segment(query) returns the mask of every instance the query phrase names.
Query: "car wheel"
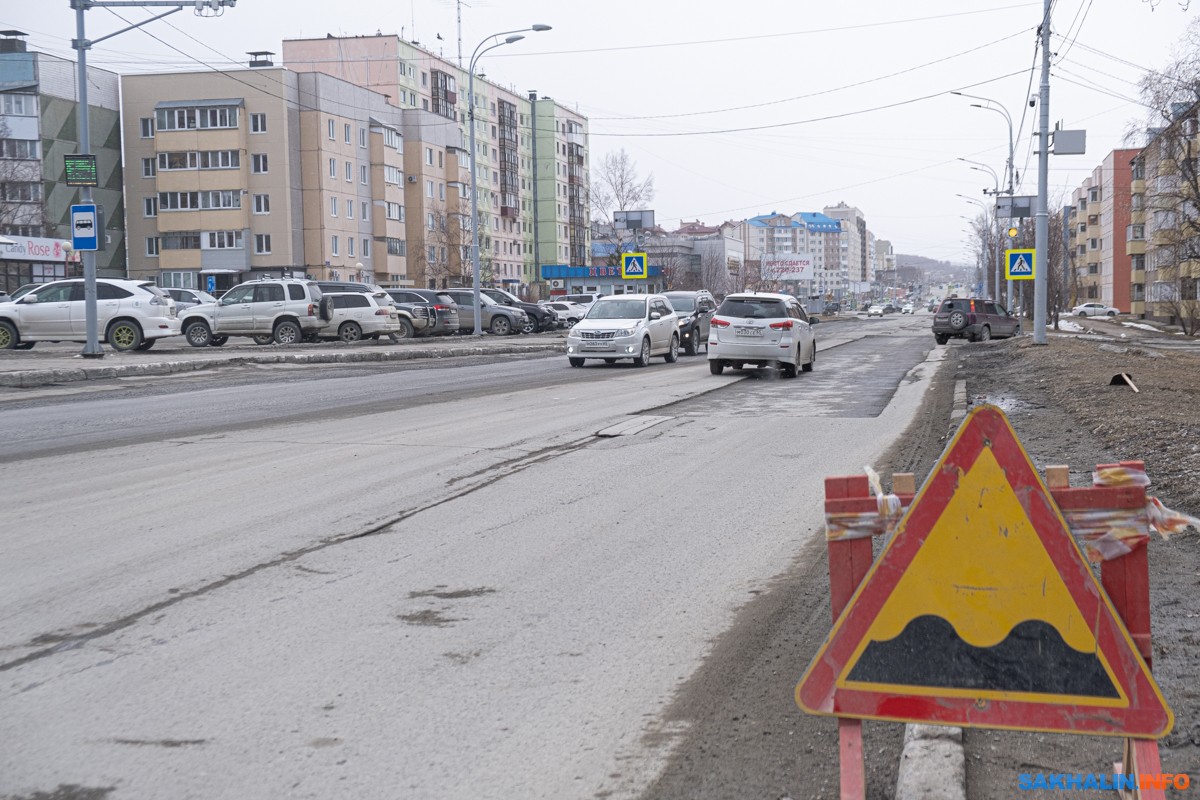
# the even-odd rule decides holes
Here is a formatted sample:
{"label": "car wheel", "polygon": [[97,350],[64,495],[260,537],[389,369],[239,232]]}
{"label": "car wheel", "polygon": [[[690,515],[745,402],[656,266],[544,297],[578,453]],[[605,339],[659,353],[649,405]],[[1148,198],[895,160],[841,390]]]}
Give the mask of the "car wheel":
{"label": "car wheel", "polygon": [[810,360],[809,362],[801,365],[802,372],[812,372],[814,367],[817,353],[817,346],[814,339]]}
{"label": "car wheel", "polygon": [[949,315],[949,324],[952,329],[958,332],[967,326],[967,316],[965,312],[956,310]]}
{"label": "car wheel", "polygon": [[949,336],[945,334],[935,334],[935,340],[936,344],[941,345],[946,345],[948,341]]}
{"label": "car wheel", "polygon": [[645,367],[649,364],[651,350],[649,338],[643,338],[639,356],[634,358],[633,362],[636,367]]}
{"label": "car wheel", "polygon": [[288,320],[284,320],[276,325],[274,333],[274,340],[277,344],[284,345],[289,345],[296,344],[302,341],[303,335],[299,325],[292,321]]}
{"label": "car wheel", "polygon": [[985,325],[981,330],[977,339],[982,342],[986,342],[991,340],[991,334],[990,327]]}
{"label": "car wheel", "polygon": [[15,327],[10,323],[6,321],[0,321],[0,349],[14,349],[18,347],[19,341],[19,336]]}
{"label": "car wheel", "polygon": [[780,362],[780,370],[783,376],[787,378],[795,378],[798,373],[796,365],[794,363]]}
{"label": "car wheel", "polygon": [[201,321],[195,321],[187,325],[184,330],[184,336],[189,345],[196,347],[204,347],[209,345],[213,337],[207,324]]}
{"label": "car wheel", "polygon": [[128,320],[118,320],[110,325],[106,334],[106,339],[113,348],[119,352],[127,352],[137,349],[143,341],[141,329],[135,322]]}
{"label": "car wheel", "polygon": [[344,322],[338,329],[338,336],[341,341],[348,343],[357,341],[362,338],[362,329],[356,322]]}
{"label": "car wheel", "polygon": [[142,351],[148,351],[154,346],[158,339],[149,339],[143,341],[135,350]]}
{"label": "car wheel", "polygon": [[521,327],[520,331],[524,334],[533,334],[538,332],[539,327],[536,321],[532,318],[527,316],[526,322]]}
{"label": "car wheel", "polygon": [[1107,312],[1107,317],[1114,317],[1116,316],[1116,312],[1112,311]]}
{"label": "car wheel", "polygon": [[490,326],[490,332],[495,335],[501,336],[508,335],[513,332],[513,326],[509,318],[501,315],[497,315],[493,319]]}
{"label": "car wheel", "polygon": [[274,339],[273,335],[256,335],[252,337],[253,342],[257,345],[263,346],[268,345],[273,343]]}
{"label": "car wheel", "polygon": [[1083,311],[1079,311],[1081,312],[1078,312],[1077,316],[1082,317],[1086,317],[1087,313]]}
{"label": "car wheel", "polygon": [[698,331],[692,331],[685,346],[685,353],[690,356],[698,355],[699,349]]}
{"label": "car wheel", "polygon": [[716,360],[708,360],[711,375],[721,375],[724,368],[723,362]]}
{"label": "car wheel", "polygon": [[228,342],[229,336],[212,336],[210,339],[210,345],[216,347],[220,347],[224,345]]}
{"label": "car wheel", "polygon": [[568,318],[566,322],[566,327],[569,328],[573,327],[579,320],[572,318]]}
{"label": "car wheel", "polygon": [[574,357],[569,357],[569,364],[573,367],[582,367],[586,359]]}
{"label": "car wheel", "polygon": [[672,336],[671,344],[667,354],[664,357],[666,363],[674,363],[678,361],[680,348],[679,344],[679,340],[677,336]]}
{"label": "car wheel", "polygon": [[415,337],[415,330],[411,322],[403,318],[399,318],[400,330],[392,334],[393,341],[404,339],[410,339]]}
{"label": "car wheel", "polygon": [[31,341],[29,342],[20,342],[14,345],[13,349],[20,350],[32,350],[37,342]]}

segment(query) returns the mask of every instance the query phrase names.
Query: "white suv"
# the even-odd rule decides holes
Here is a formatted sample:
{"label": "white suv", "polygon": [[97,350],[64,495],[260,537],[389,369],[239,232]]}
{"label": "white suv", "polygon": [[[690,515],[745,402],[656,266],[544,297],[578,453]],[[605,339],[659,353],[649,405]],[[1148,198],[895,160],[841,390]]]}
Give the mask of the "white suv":
{"label": "white suv", "polygon": [[[99,338],[118,351],[149,350],[159,338],[180,335],[180,325],[174,301],[153,283],[129,280],[98,278],[96,282],[97,331]],[[0,305],[0,349],[29,349],[38,341],[63,341],[86,342],[87,334],[83,278],[49,282],[24,294],[14,301]]]}
{"label": "white suv", "polygon": [[815,362],[817,343],[811,326],[819,322],[819,318],[810,318],[796,298],[790,295],[770,293],[749,292],[728,295],[711,318],[707,349],[710,372],[719,376],[727,365],[737,370],[748,364],[777,367],[788,377],[795,377],[798,370],[811,371]]}
{"label": "white suv", "polygon": [[593,303],[586,317],[571,328],[567,338],[567,352],[570,366],[581,367],[587,358],[602,359],[607,363],[614,363],[617,359],[631,358],[636,366],[645,367],[652,356],[663,355],[667,363],[678,361],[680,343],[677,314],[664,295],[648,295],[617,295],[600,298]]}
{"label": "white suv", "polygon": [[197,305],[186,309],[181,316],[183,334],[189,344],[195,347],[224,345],[230,335],[251,336],[258,343],[294,344],[306,340],[316,340],[333,318],[335,311],[332,299],[324,299],[316,282],[302,279],[280,278],[250,281],[233,287],[216,302]]}

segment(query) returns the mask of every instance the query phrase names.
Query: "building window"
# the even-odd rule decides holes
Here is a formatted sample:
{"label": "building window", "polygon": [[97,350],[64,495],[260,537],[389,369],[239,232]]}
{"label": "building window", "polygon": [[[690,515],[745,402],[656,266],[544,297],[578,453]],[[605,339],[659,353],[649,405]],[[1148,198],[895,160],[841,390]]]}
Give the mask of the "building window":
{"label": "building window", "polygon": [[163,211],[181,211],[198,210],[200,206],[200,192],[160,192],[159,197],[159,208]]}
{"label": "building window", "polygon": [[144,197],[144,218],[153,218],[158,216],[158,200],[157,196]]}
{"label": "building window", "polygon": [[344,143],[351,144],[352,140],[352,125],[348,123],[344,123]]}
{"label": "building window", "polygon": [[160,237],[147,237],[145,240],[145,255],[149,257],[158,257],[160,250]]}
{"label": "building window", "polygon": [[360,182],[363,186],[368,184],[368,165],[360,165]]}
{"label": "building window", "polygon": [[388,237],[385,242],[388,255],[399,256],[406,256],[406,241],[396,238]]}
{"label": "building window", "polygon": [[161,247],[165,250],[197,250],[201,249],[201,234],[197,231],[188,231],[170,233],[161,237]]}
{"label": "building window", "polygon": [[336,180],[337,174],[337,167],[335,158],[330,158],[328,162],[329,170],[329,177]]}
{"label": "building window", "polygon": [[425,160],[427,165],[432,166],[434,162],[433,157],[433,149],[428,147],[426,149],[426,158]]}
{"label": "building window", "polygon": [[427,230],[435,230],[435,221],[434,214],[430,212],[431,213],[427,213]]}
{"label": "building window", "polygon": [[367,145],[367,133],[365,127],[360,127],[358,130],[359,137],[359,141],[358,143],[360,148],[365,148]]}
{"label": "building window", "polygon": [[168,272],[163,272],[160,277],[160,285],[165,287],[194,289],[197,288],[197,273],[190,271],[170,271]]}
{"label": "building window", "polygon": [[252,173],[259,174],[264,174],[268,172],[268,158],[267,154],[252,154]]}
{"label": "building window", "polygon": [[253,214],[264,215],[270,213],[270,199],[268,194],[257,194],[253,196]]}
{"label": "building window", "polygon": [[438,182],[438,199],[445,202],[445,184]]}
{"label": "building window", "polygon": [[403,207],[401,204],[393,202],[386,202],[385,207],[385,215],[388,220],[403,221]]}
{"label": "building window", "polygon": [[355,200],[346,200],[346,219],[354,219],[354,212]]}
{"label": "building window", "polygon": [[347,160],[344,164],[344,177],[346,182],[353,182],[353,163]]}
{"label": "building window", "polygon": [[332,235],[331,240],[331,254],[334,256],[339,256],[339,235]]}
{"label": "building window", "polygon": [[194,170],[198,168],[199,154],[194,151],[186,151],[182,152],[159,152],[158,157],[158,169],[162,171],[183,170]]}
{"label": "building window", "polygon": [[215,190],[200,193],[201,207],[205,209],[241,209],[241,194],[240,190]]}
{"label": "building window", "polygon": [[338,215],[338,201],[336,197],[331,197],[329,201],[330,216],[336,218]]}
{"label": "building window", "polygon": [[425,197],[432,199],[434,196],[434,184],[432,180],[426,180],[426,190]]}
{"label": "building window", "polygon": [[154,138],[154,119],[151,117],[147,117],[139,119],[140,129],[140,138]]}
{"label": "building window", "polygon": [[365,220],[369,219],[369,205],[367,201],[361,201],[361,214],[360,218]]}
{"label": "building window", "polygon": [[199,168],[203,170],[212,169],[240,169],[240,152],[236,150],[222,150],[220,151],[200,151],[199,156]]}
{"label": "building window", "polygon": [[9,116],[37,116],[37,99],[35,94],[5,93],[2,96],[2,114]]}
{"label": "building window", "polygon": [[255,234],[255,254],[263,255],[272,253],[271,234]]}
{"label": "building window", "polygon": [[355,257],[355,239],[349,235],[347,238],[347,257]]}
{"label": "building window", "polygon": [[370,258],[370,239],[365,237],[361,241],[361,256],[364,258]]}
{"label": "building window", "polygon": [[427,259],[429,263],[436,263],[436,249],[434,245],[429,245],[427,248]]}
{"label": "building window", "polygon": [[402,173],[400,169],[394,166],[388,165],[384,167],[384,179],[386,184],[402,184]]}
{"label": "building window", "polygon": [[202,249],[243,249],[243,233],[239,230],[232,231],[212,231],[208,232],[202,242],[206,241],[206,245],[202,245]]}
{"label": "building window", "polygon": [[238,127],[238,108],[231,107],[180,108],[158,109],[156,113],[157,130],[178,130],[232,128]]}
{"label": "building window", "polygon": [[156,174],[156,163],[155,158],[142,158],[142,178],[153,178]]}
{"label": "building window", "polygon": [[327,135],[328,139],[332,141],[336,139],[335,130],[335,121],[332,119],[327,119]]}
{"label": "building window", "polygon": [[252,113],[250,116],[250,132],[258,134],[267,132],[267,115],[264,113]]}

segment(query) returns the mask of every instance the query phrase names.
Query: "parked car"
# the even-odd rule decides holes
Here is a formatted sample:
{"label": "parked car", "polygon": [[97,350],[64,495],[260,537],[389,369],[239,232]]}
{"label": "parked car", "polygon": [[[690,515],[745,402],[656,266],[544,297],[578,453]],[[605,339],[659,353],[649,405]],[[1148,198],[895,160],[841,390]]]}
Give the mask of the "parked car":
{"label": "parked car", "polygon": [[205,303],[186,309],[181,316],[183,334],[189,344],[196,347],[224,345],[229,336],[251,336],[257,344],[294,344],[306,340],[315,340],[334,317],[333,300],[324,298],[317,282],[292,277],[250,281],[231,288],[216,303]]}
{"label": "parked car", "polygon": [[404,288],[402,289],[387,289],[388,294],[399,304],[422,305],[428,309],[429,323],[424,329],[417,331],[417,335],[446,335],[459,333],[459,314],[458,307],[453,298],[439,291],[433,290]]}
{"label": "parked car", "polygon": [[[507,335],[520,333],[528,323],[528,316],[520,309],[500,304],[482,292],[480,293],[481,329],[496,335]],[[472,289],[446,289],[439,292],[448,296],[457,304],[459,312],[459,331],[472,334],[475,328],[474,307],[474,293]]]}
{"label": "parked car", "polygon": [[519,309],[525,312],[528,320],[522,329],[521,333],[536,333],[556,329],[558,325],[558,315],[552,311],[534,303],[527,302],[504,290],[491,287],[482,287],[481,292],[500,304]]}
{"label": "parked car", "polygon": [[605,295],[598,293],[582,293],[580,294],[570,294],[555,299],[568,301],[577,303],[586,307],[589,307],[597,300]]}
{"label": "parked car", "polygon": [[678,322],[681,345],[687,355],[697,355],[702,345],[707,345],[709,334],[709,320],[716,307],[716,302],[712,294],[704,289],[695,291],[671,291],[664,294],[680,318]]}
{"label": "parked car", "polygon": [[876,316],[882,317],[885,314],[883,305],[876,304],[868,307],[867,312],[867,317]]}
{"label": "parked car", "polygon": [[897,313],[900,309],[892,303],[887,303],[883,305],[882,311],[884,315],[888,314]]}
{"label": "parked car", "polygon": [[334,313],[331,323],[318,333],[318,339],[339,340],[349,343],[363,339],[378,340],[381,335],[387,336],[393,341],[413,337],[418,326],[422,329],[428,325],[429,311],[423,306],[404,305],[403,317],[400,308],[384,290],[376,292],[335,292],[323,293],[323,297],[332,298]]}
{"label": "parked car", "polygon": [[914,308],[913,304],[909,303],[904,305],[901,309],[901,314],[914,314]]}
{"label": "parked car", "polygon": [[841,306],[839,302],[830,302],[826,303],[821,313],[826,316],[833,316],[839,314],[841,310]]}
{"label": "parked car", "polygon": [[[96,278],[97,331],[100,341],[108,343],[117,351],[148,350],[161,338],[180,335],[180,322],[174,300],[151,282],[118,279]],[[12,302],[0,304],[0,349],[29,349],[38,341],[60,341],[83,342],[87,340],[86,311],[83,279],[67,279],[36,285]]]}
{"label": "parked car", "polygon": [[163,291],[174,299],[177,309],[181,311],[192,306],[204,303],[216,302],[217,298],[207,292],[201,290],[170,287],[160,287]]}
{"label": "parked car", "polygon": [[796,298],[783,294],[750,292],[727,295],[710,320],[711,325],[707,351],[710,373],[720,375],[725,367],[740,369],[749,364],[760,367],[777,366],[785,376],[794,377],[798,371],[811,371],[815,363],[817,344],[812,327],[820,321],[817,317],[810,318]]}
{"label": "parked car", "polygon": [[571,301],[541,301],[543,306],[557,312],[559,327],[571,327],[586,316],[587,307]]}
{"label": "parked car", "polygon": [[981,298],[956,298],[945,299],[934,315],[932,328],[937,344],[944,345],[951,338],[964,338],[971,342],[1016,336],[1020,334],[1020,319],[1009,314],[1003,307],[990,300]]}
{"label": "parked car", "polygon": [[1092,302],[1075,306],[1071,310],[1071,315],[1080,316],[1104,316],[1113,317],[1121,313],[1117,308],[1105,305],[1106,304]]}
{"label": "parked car", "polygon": [[7,296],[7,299],[1,302],[12,302],[45,284],[43,283],[31,283],[29,284],[24,284]]}
{"label": "parked car", "polygon": [[585,318],[570,329],[567,338],[568,361],[572,367],[582,367],[586,360],[599,358],[610,364],[620,359],[631,358],[635,366],[645,367],[653,356],[662,355],[668,364],[678,361],[680,342],[678,330],[678,317],[665,296],[657,294],[645,295],[617,295],[601,298],[594,302]]}

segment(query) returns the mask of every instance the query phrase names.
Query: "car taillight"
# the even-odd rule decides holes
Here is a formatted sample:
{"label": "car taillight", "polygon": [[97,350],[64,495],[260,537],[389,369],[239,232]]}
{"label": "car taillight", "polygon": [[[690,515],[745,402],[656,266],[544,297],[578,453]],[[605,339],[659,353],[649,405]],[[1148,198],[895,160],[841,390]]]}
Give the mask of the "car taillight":
{"label": "car taillight", "polygon": [[449,310],[449,306],[442,305],[438,304],[433,307],[435,311],[441,312]]}
{"label": "car taillight", "polygon": [[390,308],[382,307],[377,309],[374,313],[376,315],[388,316],[393,312]]}
{"label": "car taillight", "polygon": [[769,327],[773,329],[785,329],[789,330],[793,328],[793,321],[790,319],[779,322],[771,323],[770,322]]}
{"label": "car taillight", "polygon": [[311,303],[307,307],[307,312],[308,316],[317,316],[316,309],[316,305]]}
{"label": "car taillight", "polygon": [[730,323],[729,321],[716,317],[712,317],[710,320],[710,325],[714,327],[723,328],[729,327]]}

